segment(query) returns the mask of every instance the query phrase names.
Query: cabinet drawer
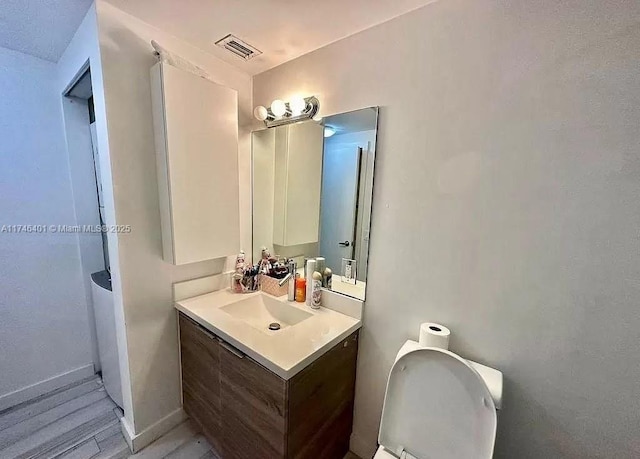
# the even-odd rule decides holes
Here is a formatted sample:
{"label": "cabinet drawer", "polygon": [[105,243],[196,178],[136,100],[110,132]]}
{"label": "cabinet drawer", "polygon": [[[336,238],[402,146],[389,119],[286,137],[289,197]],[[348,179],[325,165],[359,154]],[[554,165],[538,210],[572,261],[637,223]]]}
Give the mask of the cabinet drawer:
{"label": "cabinet drawer", "polygon": [[246,356],[241,357],[222,346],[220,350],[221,386],[221,408],[223,419],[223,450],[225,459],[232,458],[244,459],[255,458],[280,458],[286,456],[286,405],[287,382]]}

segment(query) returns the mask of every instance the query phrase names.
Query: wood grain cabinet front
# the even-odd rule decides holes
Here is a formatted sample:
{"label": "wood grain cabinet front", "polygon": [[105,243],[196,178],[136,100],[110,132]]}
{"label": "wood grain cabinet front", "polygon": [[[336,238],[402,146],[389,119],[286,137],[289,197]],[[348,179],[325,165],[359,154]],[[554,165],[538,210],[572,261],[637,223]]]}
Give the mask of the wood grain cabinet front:
{"label": "wood grain cabinet front", "polygon": [[179,317],[181,355],[183,402],[184,410],[200,425],[215,450],[220,452],[221,442],[220,430],[221,424],[220,381],[220,347],[217,337],[210,333],[182,313]]}
{"label": "wood grain cabinet front", "polygon": [[222,410],[221,411],[223,422],[222,430],[224,458],[274,458],[285,457],[286,449],[285,439],[286,437],[287,385],[285,381],[246,356],[239,356],[223,347],[221,351],[221,365],[220,369]]}
{"label": "wood grain cabinet front", "polygon": [[358,336],[356,331],[289,380],[284,380],[180,313],[180,323],[184,409],[197,423],[222,459],[277,459],[284,458],[307,459],[342,459],[347,452],[352,425]]}
{"label": "wood grain cabinet front", "polygon": [[355,332],[295,376],[289,381],[288,402],[287,457],[298,459],[342,459],[349,450],[349,441],[352,429],[358,341],[358,332]]}

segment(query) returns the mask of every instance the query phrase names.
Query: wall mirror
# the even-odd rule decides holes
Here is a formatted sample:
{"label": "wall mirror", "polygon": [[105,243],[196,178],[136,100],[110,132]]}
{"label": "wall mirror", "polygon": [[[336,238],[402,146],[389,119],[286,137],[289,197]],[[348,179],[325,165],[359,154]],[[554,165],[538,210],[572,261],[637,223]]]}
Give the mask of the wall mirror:
{"label": "wall mirror", "polygon": [[253,213],[253,243],[252,254],[254,262],[260,260],[263,248],[267,248],[272,255],[296,260],[298,272],[302,273],[306,258],[323,257],[325,265],[332,271],[330,290],[364,300],[368,264],[369,240],[378,112],[377,106],[325,117],[319,123],[313,120],[252,132]]}

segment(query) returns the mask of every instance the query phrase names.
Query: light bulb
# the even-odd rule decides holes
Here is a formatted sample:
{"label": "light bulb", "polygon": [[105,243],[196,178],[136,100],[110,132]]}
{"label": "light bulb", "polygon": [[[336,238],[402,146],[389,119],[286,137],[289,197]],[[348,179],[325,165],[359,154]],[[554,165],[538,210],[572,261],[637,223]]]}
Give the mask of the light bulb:
{"label": "light bulb", "polygon": [[256,106],[254,110],[254,114],[255,118],[261,121],[265,121],[268,117],[268,113],[267,109],[263,106]]}
{"label": "light bulb", "polygon": [[293,115],[298,115],[302,113],[305,108],[306,108],[307,104],[303,97],[297,96],[290,100],[289,105]]}
{"label": "light bulb", "polygon": [[272,103],[270,108],[274,115],[279,117],[284,115],[285,114],[287,110],[286,105],[282,100],[277,99],[272,102]]}
{"label": "light bulb", "polygon": [[327,138],[333,136],[336,132],[336,130],[335,129],[328,126],[324,128],[324,137]]}

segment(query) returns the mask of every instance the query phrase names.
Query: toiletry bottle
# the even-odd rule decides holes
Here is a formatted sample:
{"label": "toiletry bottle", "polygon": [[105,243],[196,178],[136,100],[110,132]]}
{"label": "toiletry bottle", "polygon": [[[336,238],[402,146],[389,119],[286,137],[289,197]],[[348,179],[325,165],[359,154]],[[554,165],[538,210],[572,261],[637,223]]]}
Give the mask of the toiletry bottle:
{"label": "toiletry bottle", "polygon": [[[316,259],[314,258],[305,258],[304,261],[304,267],[303,265],[304,271],[304,278],[307,279],[311,279],[311,276],[316,269]],[[313,264],[313,268],[310,272],[309,269]],[[309,262],[313,262],[310,266]]]}
{"label": "toiletry bottle", "polygon": [[260,268],[260,273],[265,274],[269,274],[272,268],[272,265],[270,261],[271,255],[269,250],[265,247],[263,247],[261,253],[261,260],[259,264]]}
{"label": "toiletry bottle", "polygon": [[356,260],[343,258],[342,261],[342,276],[341,281],[347,283],[354,285],[356,284]]}
{"label": "toiletry bottle", "polygon": [[322,276],[319,272],[315,271],[312,276],[312,294],[311,303],[310,307],[314,309],[320,308],[322,299]]}
{"label": "toiletry bottle", "polygon": [[237,255],[235,267],[235,272],[238,273],[242,274],[246,264],[245,263],[245,252],[241,250],[239,254]]}
{"label": "toiletry bottle", "polygon": [[237,293],[243,293],[244,288],[242,283],[243,279],[243,275],[237,272],[236,272],[231,275],[231,288],[232,292]]}
{"label": "toiletry bottle", "polygon": [[245,260],[245,252],[241,250],[236,258],[235,269],[234,273],[231,274],[230,279],[231,280],[230,287],[233,293],[243,293],[243,284],[242,286],[243,273],[246,265]]}
{"label": "toiletry bottle", "polygon": [[331,289],[332,285],[332,270],[328,267],[327,266],[324,270],[323,275],[323,286],[328,289]]}
{"label": "toiletry bottle", "polygon": [[324,257],[316,257],[316,264],[315,271],[319,272],[322,275],[326,266],[326,261]]}
{"label": "toiletry bottle", "polygon": [[310,259],[307,261],[306,270],[307,275],[306,280],[306,304],[310,307],[312,304],[312,291],[313,285],[312,278],[313,274],[316,270],[316,263],[315,259]]}
{"label": "toiletry bottle", "polygon": [[303,278],[296,278],[296,284],[295,299],[297,302],[301,302],[304,303],[306,298],[306,280]]}

